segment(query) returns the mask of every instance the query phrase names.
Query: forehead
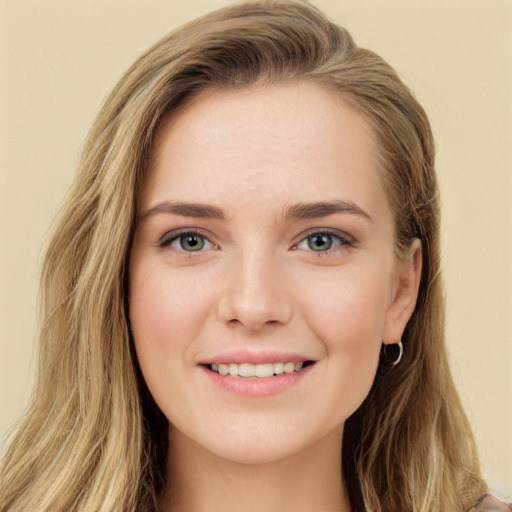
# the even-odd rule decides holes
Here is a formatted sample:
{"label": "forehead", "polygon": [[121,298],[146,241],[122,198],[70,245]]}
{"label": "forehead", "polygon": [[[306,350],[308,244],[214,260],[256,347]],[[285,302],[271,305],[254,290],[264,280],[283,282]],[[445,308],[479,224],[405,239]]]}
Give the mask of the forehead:
{"label": "forehead", "polygon": [[380,181],[378,149],[373,132],[363,117],[338,94],[310,82],[292,82],[260,87],[250,87],[234,90],[210,90],[201,94],[179,111],[168,117],[158,129],[150,161],[150,170],[140,200],[147,207],[156,202],[170,199],[169,194],[181,200],[208,200],[225,203],[240,195],[273,194],[275,201],[303,202],[322,199],[340,199],[339,195],[352,195],[346,199],[363,201],[370,211],[381,202],[387,203]]}

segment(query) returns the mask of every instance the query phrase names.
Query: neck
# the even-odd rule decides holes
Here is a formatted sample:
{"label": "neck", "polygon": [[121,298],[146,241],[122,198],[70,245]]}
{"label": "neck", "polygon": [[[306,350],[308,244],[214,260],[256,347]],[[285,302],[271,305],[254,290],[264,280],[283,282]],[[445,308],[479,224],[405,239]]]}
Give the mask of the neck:
{"label": "neck", "polygon": [[167,467],[168,481],[164,508],[165,512],[182,511],[236,511],[243,510],[249,512],[293,510],[299,512],[318,510],[345,512],[350,510],[348,495],[341,472],[341,436],[339,431],[332,432],[321,441],[299,453],[280,460],[261,464],[245,464],[218,457],[171,427]]}

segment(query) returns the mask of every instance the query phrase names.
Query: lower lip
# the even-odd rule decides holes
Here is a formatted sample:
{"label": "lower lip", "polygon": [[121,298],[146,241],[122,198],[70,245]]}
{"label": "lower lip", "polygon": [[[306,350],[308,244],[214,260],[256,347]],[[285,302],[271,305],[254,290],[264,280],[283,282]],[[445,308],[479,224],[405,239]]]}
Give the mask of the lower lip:
{"label": "lower lip", "polygon": [[242,397],[249,398],[262,398],[271,397],[282,393],[297,385],[309,372],[313,365],[310,365],[297,372],[287,374],[283,374],[267,378],[257,378],[259,377],[248,378],[224,375],[213,371],[206,367],[201,367],[211,381],[217,386],[229,392]]}

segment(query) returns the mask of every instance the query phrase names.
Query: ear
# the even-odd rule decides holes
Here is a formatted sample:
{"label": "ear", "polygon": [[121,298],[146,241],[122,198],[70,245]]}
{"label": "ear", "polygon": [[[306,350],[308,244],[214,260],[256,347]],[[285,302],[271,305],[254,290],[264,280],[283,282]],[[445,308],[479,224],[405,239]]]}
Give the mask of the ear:
{"label": "ear", "polygon": [[401,338],[407,324],[414,310],[416,304],[421,275],[422,265],[422,256],[421,241],[416,239],[411,245],[407,255],[405,261],[397,263],[396,277],[393,283],[393,287],[391,295],[391,301],[386,311],[385,320],[382,339],[384,344],[390,344],[397,343]]}

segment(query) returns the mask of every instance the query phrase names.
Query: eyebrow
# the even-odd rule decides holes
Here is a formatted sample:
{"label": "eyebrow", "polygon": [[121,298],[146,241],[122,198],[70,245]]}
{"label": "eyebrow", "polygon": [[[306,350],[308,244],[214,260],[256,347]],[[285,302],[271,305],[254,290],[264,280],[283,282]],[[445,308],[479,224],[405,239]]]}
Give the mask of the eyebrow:
{"label": "eyebrow", "polygon": [[301,203],[288,207],[285,211],[284,218],[286,221],[318,218],[337,213],[343,213],[358,216],[370,221],[374,221],[373,220],[369,213],[357,205],[349,201],[337,200],[332,201],[307,203]]}
{"label": "eyebrow", "polygon": [[[325,217],[332,214],[341,213],[359,216],[370,221],[373,221],[372,217],[363,209],[352,202],[339,200],[308,203],[300,203],[290,206],[285,209],[283,217],[285,221],[302,220]],[[186,217],[205,218],[225,220],[226,216],[220,208],[210,205],[199,203],[190,203],[184,202],[166,201],[155,206],[143,213],[139,219],[139,223],[151,216],[161,213],[166,213],[178,215]]]}
{"label": "eyebrow", "polygon": [[222,210],[214,206],[198,203],[190,203],[182,202],[166,201],[155,206],[143,213],[139,219],[140,222],[153,215],[160,213],[168,213],[187,217],[204,218],[210,218],[224,220],[225,216]]}

